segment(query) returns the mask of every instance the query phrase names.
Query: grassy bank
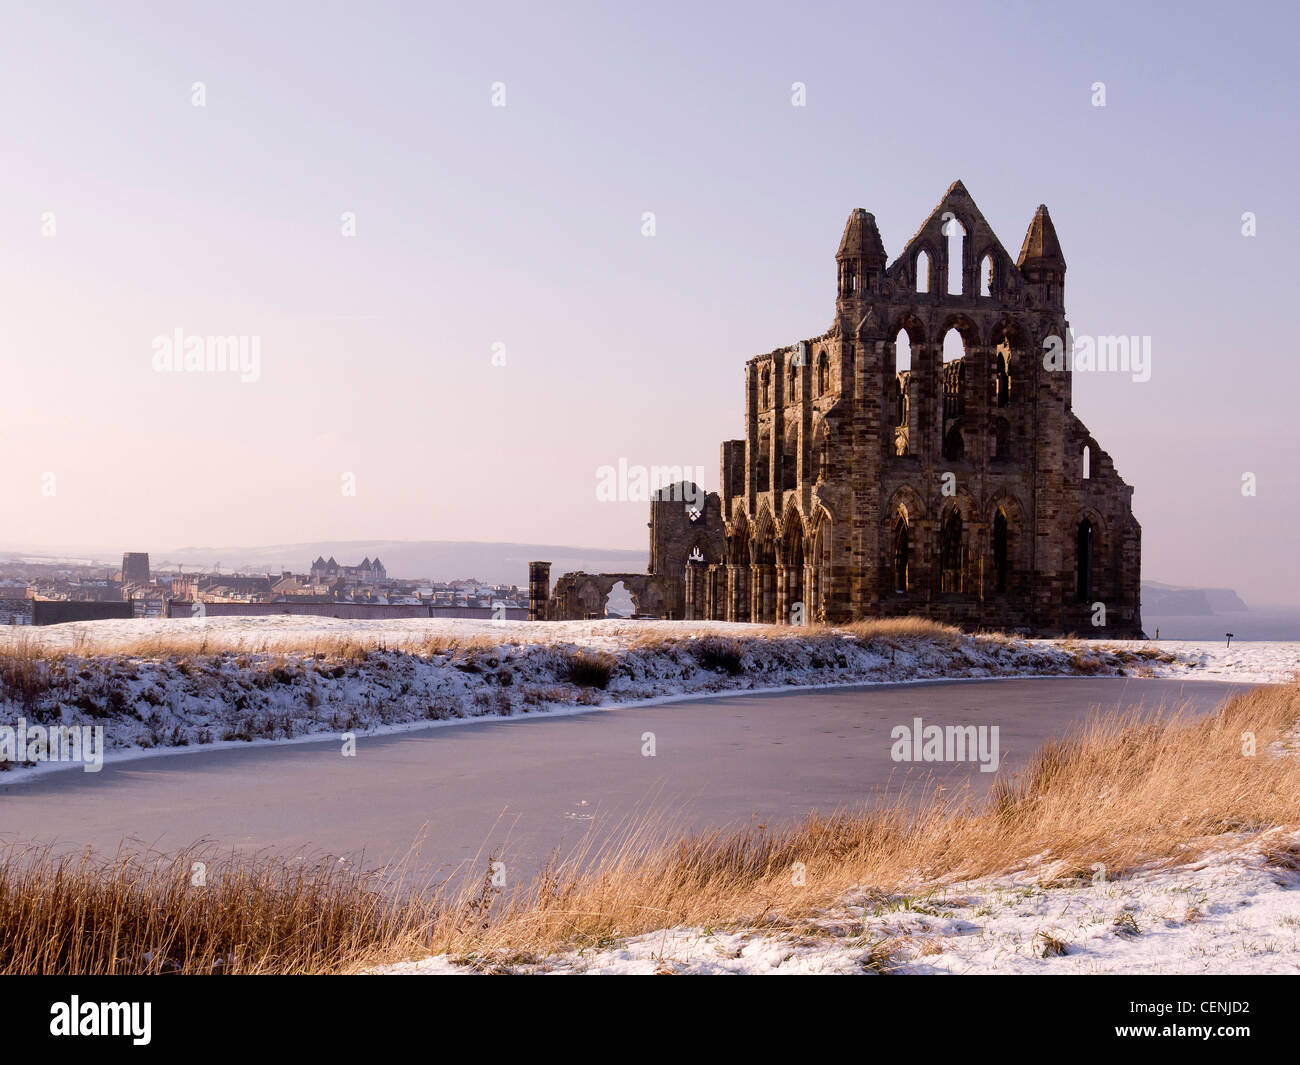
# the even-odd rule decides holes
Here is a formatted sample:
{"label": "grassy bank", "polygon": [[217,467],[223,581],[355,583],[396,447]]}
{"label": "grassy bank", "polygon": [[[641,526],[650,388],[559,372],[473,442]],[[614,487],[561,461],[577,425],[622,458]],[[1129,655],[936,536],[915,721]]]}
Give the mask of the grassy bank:
{"label": "grassy bank", "polygon": [[986,676],[1143,675],[1176,661],[1172,654],[1147,645],[1108,648],[1076,643],[1032,643],[994,634],[968,635],[926,619],[904,618],[863,622],[841,628],[739,626],[720,624],[629,624],[621,627],[505,624],[501,629],[429,632],[413,626],[308,634],[268,626],[174,624],[152,636],[127,640],[81,635],[102,631],[88,626],[71,639],[62,633],[0,638],[0,724],[103,726],[107,750],[148,749],[358,732],[414,723],[524,714],[678,695],[778,687]]}

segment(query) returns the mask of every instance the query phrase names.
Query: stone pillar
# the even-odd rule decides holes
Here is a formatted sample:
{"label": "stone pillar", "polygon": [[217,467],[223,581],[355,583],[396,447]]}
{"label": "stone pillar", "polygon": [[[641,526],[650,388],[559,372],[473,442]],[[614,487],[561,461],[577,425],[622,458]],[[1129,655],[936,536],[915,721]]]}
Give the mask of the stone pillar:
{"label": "stone pillar", "polygon": [[991,458],[994,427],[994,402],[992,383],[994,352],[990,347],[974,344],[966,354],[965,398],[966,448],[968,460],[981,479],[981,491],[984,487],[982,477],[987,474]]}
{"label": "stone pillar", "polygon": [[933,466],[941,456],[942,410],[942,344],[918,343],[912,345],[912,368],[909,377],[909,452],[918,456],[922,466]]}
{"label": "stone pillar", "polygon": [[750,621],[767,624],[777,624],[777,607],[776,566],[772,564],[752,564],[750,575]]}
{"label": "stone pillar", "polygon": [[684,589],[683,619],[687,621],[701,620],[704,616],[704,593],[703,584],[704,566],[697,562],[688,562],[685,568]]}
{"label": "stone pillar", "polygon": [[728,621],[747,622],[752,619],[750,597],[749,568],[738,564],[728,565]]}
{"label": "stone pillar", "polygon": [[529,562],[528,619],[532,621],[546,620],[546,605],[550,595],[550,584],[549,575],[551,563],[547,561]]}
{"label": "stone pillar", "polygon": [[811,624],[817,623],[822,612],[820,572],[819,566],[815,563],[805,563],[803,570],[803,584],[805,607],[805,624]]}

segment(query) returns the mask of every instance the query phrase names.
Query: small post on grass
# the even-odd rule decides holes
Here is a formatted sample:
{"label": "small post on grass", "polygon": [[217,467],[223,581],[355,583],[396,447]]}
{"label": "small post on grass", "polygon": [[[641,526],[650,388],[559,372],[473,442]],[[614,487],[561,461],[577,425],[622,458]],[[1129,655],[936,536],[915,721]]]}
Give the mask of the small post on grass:
{"label": "small post on grass", "polygon": [[1230,632],[1226,634],[1227,638],[1227,644],[1226,646],[1230,648],[1231,640],[1234,634]]}

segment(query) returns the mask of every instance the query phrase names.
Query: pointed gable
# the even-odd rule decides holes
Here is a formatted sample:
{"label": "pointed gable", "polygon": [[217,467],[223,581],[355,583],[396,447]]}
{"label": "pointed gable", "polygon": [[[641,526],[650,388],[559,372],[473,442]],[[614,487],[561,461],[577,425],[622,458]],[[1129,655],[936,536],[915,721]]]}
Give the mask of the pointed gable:
{"label": "pointed gable", "polygon": [[980,269],[986,255],[993,261],[994,288],[1009,292],[1014,291],[1020,280],[1017,267],[961,181],[956,180],[886,271],[897,288],[915,291],[917,272],[916,261],[922,251],[929,254],[929,291],[918,295],[948,295],[948,236],[943,232],[949,217],[955,218],[965,231],[962,298],[979,297],[981,284]]}

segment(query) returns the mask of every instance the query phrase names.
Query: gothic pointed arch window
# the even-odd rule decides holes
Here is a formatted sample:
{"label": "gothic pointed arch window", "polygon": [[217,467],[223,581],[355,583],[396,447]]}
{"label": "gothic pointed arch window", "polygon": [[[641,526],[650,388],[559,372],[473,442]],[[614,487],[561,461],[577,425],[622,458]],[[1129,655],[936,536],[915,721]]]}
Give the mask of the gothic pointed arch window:
{"label": "gothic pointed arch window", "polygon": [[961,593],[964,589],[965,559],[962,518],[959,510],[955,508],[948,513],[942,524],[940,536],[940,591]]}
{"label": "gothic pointed arch window", "polygon": [[[960,327],[953,325],[944,333],[942,345],[941,388],[944,436],[953,419],[959,418],[964,414],[966,399],[966,375],[967,367],[966,350],[967,338]],[[941,440],[941,444],[946,447],[946,440]]]}
{"label": "gothic pointed arch window", "polygon": [[906,513],[900,509],[894,523],[893,546],[893,576],[894,590],[899,593],[905,593],[909,590],[910,534]]}
{"label": "gothic pointed arch window", "polygon": [[1011,380],[1008,360],[1006,352],[999,350],[994,356],[993,393],[996,406],[1000,408],[1007,407],[1010,402]]}
{"label": "gothic pointed arch window", "polygon": [[797,489],[798,482],[799,436],[797,424],[787,432],[781,459],[781,488],[785,491],[791,491]]}
{"label": "gothic pointed arch window", "polygon": [[1007,592],[1009,571],[1009,524],[1005,511],[999,507],[993,523],[993,552],[994,586],[997,593]]}
{"label": "gothic pointed arch window", "polygon": [[820,396],[826,394],[830,387],[829,370],[829,358],[824,350],[819,355],[817,363],[817,391]]}
{"label": "gothic pointed arch window", "polygon": [[929,293],[930,289],[931,261],[929,253],[923,250],[918,255],[916,259],[916,285],[915,292],[920,293]]}
{"label": "gothic pointed arch window", "polygon": [[911,338],[906,328],[900,328],[895,337],[895,373],[910,373],[912,363]]}
{"label": "gothic pointed arch window", "polygon": [[908,384],[911,374],[912,353],[910,336],[906,328],[900,328],[894,339],[895,363],[893,405],[895,436],[895,455],[903,455],[907,453],[908,399]]}
{"label": "gothic pointed arch window", "polygon": [[762,492],[771,491],[771,477],[772,461],[771,434],[767,431],[760,431],[758,443],[757,463],[755,469],[756,491]]}
{"label": "gothic pointed arch window", "polygon": [[964,293],[964,256],[966,236],[966,229],[957,218],[951,217],[943,231],[947,239],[947,257],[948,263],[947,294],[952,295],[960,295]]}
{"label": "gothic pointed arch window", "polygon": [[1092,597],[1094,531],[1091,521],[1085,518],[1078,524],[1076,540],[1076,595],[1079,602],[1089,602]]}
{"label": "gothic pointed arch window", "polygon": [[992,295],[995,283],[995,276],[992,255],[986,254],[981,261],[979,273],[980,281],[980,297],[988,297]]}
{"label": "gothic pointed arch window", "polygon": [[830,435],[825,422],[820,422],[814,431],[812,450],[817,482],[823,482],[829,479],[831,471],[830,460]]}
{"label": "gothic pointed arch window", "polygon": [[942,450],[944,460],[957,461],[964,459],[965,455],[965,444],[962,423],[956,420],[950,427],[944,435]]}

